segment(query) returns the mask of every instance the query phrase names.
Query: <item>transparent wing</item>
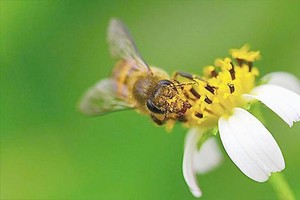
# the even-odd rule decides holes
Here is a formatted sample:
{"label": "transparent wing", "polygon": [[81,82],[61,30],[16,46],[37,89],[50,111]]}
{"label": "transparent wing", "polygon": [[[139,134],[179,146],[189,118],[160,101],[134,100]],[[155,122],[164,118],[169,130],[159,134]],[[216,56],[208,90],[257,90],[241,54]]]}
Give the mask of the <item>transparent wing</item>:
{"label": "transparent wing", "polygon": [[100,81],[95,85],[89,89],[87,91],[80,102],[79,106],[79,110],[84,114],[89,116],[93,116],[100,115],[110,112],[133,108],[123,100],[122,99],[117,97],[116,92],[116,85],[115,81],[112,79],[104,79]]}
{"label": "transparent wing", "polygon": [[150,68],[148,66],[143,60],[127,28],[121,21],[116,19],[112,19],[109,26],[108,31],[108,41],[110,49],[110,52],[113,57],[117,59],[122,59],[132,63],[136,65],[139,69],[140,70],[146,71],[150,71]]}

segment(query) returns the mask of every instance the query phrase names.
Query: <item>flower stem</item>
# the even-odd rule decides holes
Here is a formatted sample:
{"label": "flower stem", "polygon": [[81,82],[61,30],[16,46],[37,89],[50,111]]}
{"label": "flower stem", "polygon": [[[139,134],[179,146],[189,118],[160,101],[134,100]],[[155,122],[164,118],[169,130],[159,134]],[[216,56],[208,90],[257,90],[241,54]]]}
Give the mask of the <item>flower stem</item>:
{"label": "flower stem", "polygon": [[268,181],[272,186],[276,193],[277,193],[278,199],[283,200],[295,200],[295,197],[287,181],[282,173],[274,173],[276,174],[272,174],[272,175],[269,181]]}

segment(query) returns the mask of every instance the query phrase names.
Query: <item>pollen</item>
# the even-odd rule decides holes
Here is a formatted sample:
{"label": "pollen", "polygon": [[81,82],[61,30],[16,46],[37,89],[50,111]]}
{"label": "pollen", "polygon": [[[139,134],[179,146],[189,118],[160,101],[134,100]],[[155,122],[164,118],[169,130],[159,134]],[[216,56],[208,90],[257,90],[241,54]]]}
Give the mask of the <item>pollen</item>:
{"label": "pollen", "polygon": [[232,58],[227,57],[222,59],[221,58],[216,60],[213,66],[208,66],[203,69],[204,74],[203,77],[194,79],[196,84],[185,86],[184,91],[188,91],[184,94],[187,99],[189,99],[192,106],[186,113],[187,120],[186,125],[189,126],[196,126],[198,125],[207,127],[211,127],[215,126],[219,118],[222,117],[230,116],[234,107],[246,107],[247,103],[243,100],[242,95],[251,91],[255,85],[255,80],[259,73],[257,68],[253,66],[253,62],[258,59],[259,59],[260,55],[259,51],[249,51],[249,47],[246,45],[239,49],[233,49],[229,51]]}

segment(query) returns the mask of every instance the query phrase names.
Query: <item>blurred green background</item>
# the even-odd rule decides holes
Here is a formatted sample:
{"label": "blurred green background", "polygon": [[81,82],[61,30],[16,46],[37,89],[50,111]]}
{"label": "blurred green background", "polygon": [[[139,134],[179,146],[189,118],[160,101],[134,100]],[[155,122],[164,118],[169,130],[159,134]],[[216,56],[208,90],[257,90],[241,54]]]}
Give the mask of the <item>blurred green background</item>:
{"label": "blurred green background", "polygon": [[[1,128],[1,148],[0,195],[1,199],[194,199],[184,181],[181,170],[185,129],[178,124],[170,135],[162,128],[154,126],[149,118],[130,111],[116,113],[94,118],[83,117],[76,110],[77,103],[84,91],[98,80],[109,76],[115,62],[110,58],[106,41],[106,28],[111,17],[118,17],[127,24],[143,56],[148,63],[161,67],[170,72],[181,70],[200,74],[204,65],[212,64],[215,58],[226,56],[229,48],[238,48],[245,43],[262,52],[262,60],[256,63],[262,75],[272,71],[287,71],[300,77],[300,11],[300,1],[292,1],[288,3],[271,1],[136,1],[71,1],[39,0],[35,1],[1,0],[0,12],[1,16],[1,106],[0,110]],[[225,157],[223,164],[213,172],[198,177],[203,193],[203,199],[272,199],[276,197],[269,183],[257,183],[245,177],[224,153]],[[299,158],[300,124],[297,124],[291,129],[268,109],[264,109],[267,125],[281,147],[286,163],[284,173],[297,197],[300,198],[300,162]]]}

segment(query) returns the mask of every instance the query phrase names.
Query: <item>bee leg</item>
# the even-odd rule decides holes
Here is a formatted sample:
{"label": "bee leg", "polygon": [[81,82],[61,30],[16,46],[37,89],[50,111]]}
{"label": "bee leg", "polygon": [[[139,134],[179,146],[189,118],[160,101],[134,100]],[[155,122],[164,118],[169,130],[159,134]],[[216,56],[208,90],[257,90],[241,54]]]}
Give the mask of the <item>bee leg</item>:
{"label": "bee leg", "polygon": [[182,123],[187,122],[187,118],[183,115],[181,115],[176,119],[180,122],[184,122]]}
{"label": "bee leg", "polygon": [[164,124],[167,120],[167,119],[166,115],[163,120],[158,119],[158,118],[151,114],[151,118],[156,124],[160,126]]}

